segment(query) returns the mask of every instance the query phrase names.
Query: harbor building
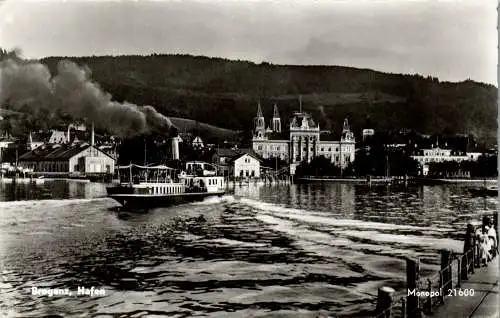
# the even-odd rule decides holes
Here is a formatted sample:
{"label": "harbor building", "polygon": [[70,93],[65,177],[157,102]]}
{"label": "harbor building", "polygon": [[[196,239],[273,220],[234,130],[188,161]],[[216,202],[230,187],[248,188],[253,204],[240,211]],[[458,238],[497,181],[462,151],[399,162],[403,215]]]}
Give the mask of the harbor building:
{"label": "harbor building", "polygon": [[[226,148],[217,148],[212,157],[212,163],[218,167],[219,173],[228,177],[241,177],[242,170],[245,177],[248,169],[248,176],[252,177],[252,169],[254,172],[253,174],[255,178],[260,177],[260,161],[255,153],[252,149]],[[253,160],[251,160],[256,158],[257,162]],[[245,162],[245,158],[249,162]],[[251,157],[249,159],[245,156]]]}
{"label": "harbor building", "polygon": [[340,139],[338,139],[329,131],[321,131],[319,125],[315,123],[311,115],[302,111],[302,106],[299,111],[293,113],[293,116],[287,129],[283,129],[280,118],[277,105],[274,105],[273,117],[268,127],[265,126],[265,120],[260,103],[258,103],[257,114],[254,123],[254,132],[252,142],[252,147],[256,154],[265,159],[272,158],[279,158],[288,162],[292,168],[301,162],[309,162],[314,158],[318,156],[323,156],[329,159],[332,163],[344,169],[349,163],[354,161],[355,151],[355,140],[354,135],[351,131],[347,119],[344,120],[342,132]]}
{"label": "harbor building", "polygon": [[52,144],[44,144],[24,154],[19,157],[19,166],[32,170],[34,174],[49,175],[64,175],[73,174],[96,175],[109,175],[114,173],[115,167],[115,158],[94,146],[94,132],[92,129],[90,144],[82,142],[77,143],[65,144],[56,143]]}
{"label": "harbor building", "polygon": [[244,153],[235,157],[230,160],[230,176],[235,178],[260,178],[260,161],[257,157],[252,155],[249,153]]}

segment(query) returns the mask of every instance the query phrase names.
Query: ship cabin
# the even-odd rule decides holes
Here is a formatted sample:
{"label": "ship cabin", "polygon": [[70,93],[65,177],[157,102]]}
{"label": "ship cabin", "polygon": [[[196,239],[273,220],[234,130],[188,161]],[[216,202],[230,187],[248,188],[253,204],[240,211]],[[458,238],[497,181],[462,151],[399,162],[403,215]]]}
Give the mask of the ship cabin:
{"label": "ship cabin", "polygon": [[131,189],[131,192],[135,194],[164,195],[173,195],[185,193],[185,185],[181,182],[177,176],[177,170],[164,165],[152,166],[142,166],[134,164],[130,164],[130,165],[118,167],[120,179],[120,183],[122,187]]}
{"label": "ship cabin", "polygon": [[196,162],[186,162],[186,169],[182,171],[164,165],[152,166],[142,166],[134,164],[118,167],[121,187],[130,189],[133,194],[165,195],[177,195],[187,193],[221,192],[225,189],[224,178],[221,176],[217,176],[217,169],[212,165],[208,163],[196,161]]}
{"label": "ship cabin", "polygon": [[186,170],[179,175],[181,182],[186,183],[186,192],[219,192],[224,191],[225,187],[224,177],[218,175],[217,168],[213,165],[209,163],[198,161],[186,162]]}

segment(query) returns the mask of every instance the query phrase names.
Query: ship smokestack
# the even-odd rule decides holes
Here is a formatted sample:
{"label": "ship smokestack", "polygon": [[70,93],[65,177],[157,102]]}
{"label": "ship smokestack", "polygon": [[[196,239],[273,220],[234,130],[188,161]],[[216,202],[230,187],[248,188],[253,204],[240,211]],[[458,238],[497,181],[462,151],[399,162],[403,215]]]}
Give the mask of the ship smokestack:
{"label": "ship smokestack", "polygon": [[179,137],[176,136],[171,139],[172,157],[173,160],[179,160]]}
{"label": "ship smokestack", "polygon": [[94,146],[95,139],[94,128],[94,124],[92,121],[91,136],[91,142],[90,140],[91,146]]}

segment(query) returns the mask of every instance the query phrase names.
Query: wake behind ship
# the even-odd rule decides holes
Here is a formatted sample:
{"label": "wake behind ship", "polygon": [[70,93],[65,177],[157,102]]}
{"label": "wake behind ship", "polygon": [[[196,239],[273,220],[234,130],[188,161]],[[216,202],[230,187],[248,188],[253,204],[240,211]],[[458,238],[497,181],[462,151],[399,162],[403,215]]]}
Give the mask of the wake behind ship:
{"label": "wake behind ship", "polygon": [[118,167],[120,178],[120,184],[106,188],[108,197],[112,198],[125,207],[142,208],[142,209],[166,206],[201,200],[207,197],[214,196],[221,196],[225,194],[225,185],[223,176],[218,176],[216,170],[212,165],[207,163],[206,162],[187,162],[184,170],[175,169],[164,165],[152,166],[142,166],[133,164]]}

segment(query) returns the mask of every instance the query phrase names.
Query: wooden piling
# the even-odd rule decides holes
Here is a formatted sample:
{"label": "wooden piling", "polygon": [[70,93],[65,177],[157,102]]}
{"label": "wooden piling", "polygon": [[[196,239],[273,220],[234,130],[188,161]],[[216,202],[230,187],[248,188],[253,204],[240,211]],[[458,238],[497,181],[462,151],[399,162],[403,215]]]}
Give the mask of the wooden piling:
{"label": "wooden piling", "polygon": [[406,318],[406,304],[405,299],[403,296],[401,299],[401,312],[402,318]]}
{"label": "wooden piling", "polygon": [[[419,259],[411,259],[407,258],[406,261],[406,266],[407,288],[410,292],[417,289],[417,283],[419,279]],[[419,304],[419,300],[418,296],[414,295],[409,295],[407,298],[407,316],[413,318],[417,317],[421,317],[420,313]]]}
{"label": "wooden piling", "polygon": [[451,261],[451,252],[448,250],[442,250],[440,251],[441,255],[441,269],[442,273],[441,277],[442,277],[441,281],[442,291],[445,294],[447,294],[448,290],[452,288],[452,269],[450,265]]}
{"label": "wooden piling", "polygon": [[393,295],[395,291],[393,288],[389,287],[382,287],[378,289],[378,294],[376,312],[377,317],[391,317],[391,309],[393,301]]}

